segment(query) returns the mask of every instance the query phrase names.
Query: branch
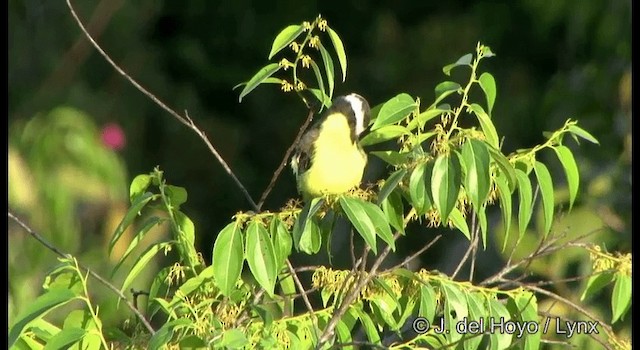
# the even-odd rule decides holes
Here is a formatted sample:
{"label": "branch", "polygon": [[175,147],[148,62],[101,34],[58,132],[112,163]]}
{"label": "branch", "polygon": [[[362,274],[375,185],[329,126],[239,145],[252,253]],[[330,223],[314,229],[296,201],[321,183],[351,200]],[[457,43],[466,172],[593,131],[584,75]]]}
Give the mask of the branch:
{"label": "branch", "polygon": [[171,115],[181,123],[193,131],[206,145],[210,151],[239,188],[255,211],[259,211],[259,208],[253,200],[246,189],[211,143],[206,135],[202,130],[198,128],[185,111],[185,116],[182,116],[166,105],[154,95],[142,86],[115,63],[93,38],[86,29],[82,22],[79,18],[71,4],[70,0],[66,0],[69,10],[76,21],[79,27],[86,37],[100,54],[113,68],[136,88],[160,107]]}
{"label": "branch", "polygon": [[[138,318],[152,335],[156,333],[155,332],[152,326],[140,312],[137,308],[136,309],[121,291],[96,273],[78,262],[78,266],[115,293],[121,300],[123,300],[128,307]],[[72,256],[61,251],[47,241],[39,234],[32,229],[26,224],[16,217],[12,212],[8,211],[8,217],[13,220],[41,244],[56,254],[64,258],[71,258]]]}

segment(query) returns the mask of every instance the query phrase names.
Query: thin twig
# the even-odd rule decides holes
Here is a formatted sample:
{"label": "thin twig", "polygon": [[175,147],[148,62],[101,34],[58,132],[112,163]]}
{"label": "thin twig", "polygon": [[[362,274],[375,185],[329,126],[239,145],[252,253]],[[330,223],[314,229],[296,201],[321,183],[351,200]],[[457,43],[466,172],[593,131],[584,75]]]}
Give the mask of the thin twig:
{"label": "thin twig", "polygon": [[[92,270],[82,264],[78,263],[78,266],[115,293],[120,299],[124,301],[128,308],[137,316],[140,321],[151,334],[155,334],[155,331],[151,325],[141,313],[138,309],[134,307],[131,303],[121,291],[99,275]],[[56,254],[64,258],[71,259],[72,255],[63,252],[48,242],[39,234],[9,211],[8,212],[8,217],[12,219],[34,238],[44,246]]]}
{"label": "thin twig", "polygon": [[473,231],[472,230],[473,236],[474,235],[463,257],[458,264],[451,277],[452,281],[455,278],[462,268],[468,259],[470,255],[473,250],[473,248],[478,242],[478,234],[477,230]]}
{"label": "thin twig", "polygon": [[289,147],[286,152],[280,164],[274,173],[271,179],[269,184],[261,196],[257,206],[258,212],[262,207],[267,197],[273,188],[280,174],[286,165],[290,158],[291,154],[295,148],[299,143],[304,133],[313,119],[314,113],[312,109],[310,109],[307,118],[304,123],[299,130],[293,143]]}
{"label": "thin twig", "polygon": [[442,236],[442,234],[439,234],[435,237],[419,250],[413,254],[406,258],[400,263],[394,266],[390,269],[387,270],[395,270],[400,267],[404,266],[419,256],[425,251],[435,244]]}
{"label": "thin twig", "polygon": [[113,68],[136,88],[160,107],[190,129],[197,134],[227,173],[237,185],[255,211],[260,211],[257,205],[253,200],[244,186],[233,172],[229,166],[211,143],[206,135],[202,130],[198,128],[188,115],[182,116],[162,102],[157,97],[147,90],[131,77],[111,59],[109,55],[104,51],[87,30],[79,18],[71,4],[70,0],[66,0],[69,9],[81,30],[94,47],[100,54]]}

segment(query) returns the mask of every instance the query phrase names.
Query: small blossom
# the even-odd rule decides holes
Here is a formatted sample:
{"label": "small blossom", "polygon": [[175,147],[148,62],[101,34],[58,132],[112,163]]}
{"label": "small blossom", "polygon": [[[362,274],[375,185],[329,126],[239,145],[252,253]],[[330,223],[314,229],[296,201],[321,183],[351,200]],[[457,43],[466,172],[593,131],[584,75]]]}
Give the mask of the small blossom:
{"label": "small blossom", "polygon": [[308,55],[304,55],[301,57],[302,61],[302,66],[305,68],[309,68],[312,60],[310,56]]}
{"label": "small blossom", "polygon": [[327,27],[327,21],[324,19],[320,19],[319,24],[318,22],[318,27],[321,31],[325,31]]}
{"label": "small blossom", "polygon": [[293,42],[289,45],[293,52],[298,53],[300,49],[300,45],[297,42]]}
{"label": "small blossom", "polygon": [[312,30],[311,23],[307,21],[304,21],[302,24],[302,25],[304,29],[304,31],[309,31],[311,28]]}
{"label": "small blossom", "polygon": [[290,66],[292,66],[291,62],[289,61],[285,58],[283,58],[283,59],[279,61],[279,66],[284,68],[285,72]]}
{"label": "small blossom", "polygon": [[113,123],[109,123],[103,127],[101,131],[101,135],[102,143],[108,148],[114,150],[119,150],[123,149],[126,144],[126,138],[122,129],[118,124]]}
{"label": "small blossom", "polygon": [[286,92],[291,92],[289,91],[293,90],[293,85],[291,84],[285,80],[283,80],[281,84],[281,89]]}
{"label": "small blossom", "polygon": [[320,44],[320,40],[319,36],[315,35],[317,36],[312,37],[309,42],[309,47],[314,48],[318,48]]}
{"label": "small blossom", "polygon": [[306,86],[302,81],[298,81],[298,82],[295,87],[296,91],[301,91],[305,89],[306,87]]}

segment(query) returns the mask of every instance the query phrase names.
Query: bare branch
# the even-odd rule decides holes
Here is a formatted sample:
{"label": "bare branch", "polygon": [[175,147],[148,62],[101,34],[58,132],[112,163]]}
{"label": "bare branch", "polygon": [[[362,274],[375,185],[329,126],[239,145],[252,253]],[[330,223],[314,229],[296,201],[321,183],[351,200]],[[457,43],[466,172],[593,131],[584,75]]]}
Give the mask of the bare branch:
{"label": "bare branch", "polygon": [[69,9],[81,30],[94,47],[100,54],[113,68],[136,88],[160,107],[171,115],[181,123],[197,134],[227,173],[237,185],[255,211],[259,211],[259,208],[253,200],[244,186],[236,176],[226,162],[211,143],[206,135],[202,130],[198,128],[188,115],[182,116],[169,107],[165,104],[126,73],[123,69],[118,66],[93,38],[82,23],[71,4],[70,0],[66,0]]}

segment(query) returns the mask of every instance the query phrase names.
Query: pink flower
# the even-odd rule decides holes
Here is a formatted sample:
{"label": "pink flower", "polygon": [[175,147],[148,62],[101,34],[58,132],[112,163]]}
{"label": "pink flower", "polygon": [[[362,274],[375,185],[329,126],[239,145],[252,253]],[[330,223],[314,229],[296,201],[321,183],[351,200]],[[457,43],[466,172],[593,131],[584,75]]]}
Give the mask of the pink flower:
{"label": "pink flower", "polygon": [[122,129],[118,124],[114,123],[108,123],[102,128],[101,133],[101,138],[104,145],[108,148],[114,150],[121,150],[126,144],[126,138]]}

